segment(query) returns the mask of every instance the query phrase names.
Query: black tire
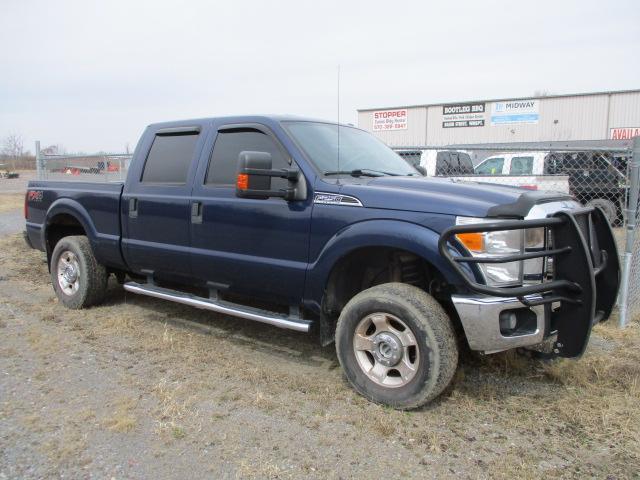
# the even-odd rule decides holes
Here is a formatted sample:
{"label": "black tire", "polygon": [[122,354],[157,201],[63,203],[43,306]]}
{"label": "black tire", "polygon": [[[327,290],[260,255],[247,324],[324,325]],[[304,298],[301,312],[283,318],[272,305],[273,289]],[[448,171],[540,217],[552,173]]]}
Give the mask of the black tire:
{"label": "black tire", "polygon": [[[399,409],[411,409],[419,407],[437,397],[449,384],[455,373],[458,360],[458,347],[452,323],[443,308],[433,297],[416,287],[400,283],[387,283],[370,288],[359,293],[349,301],[342,311],[336,327],[336,344],[337,356],[349,382],[358,392],[373,402],[383,404]],[[408,327],[415,338],[418,348],[414,355],[419,358],[412,378],[403,385],[390,387],[377,383],[366,373],[356,357],[354,338],[357,329],[367,317],[379,312],[389,314],[391,318],[400,319]],[[379,334],[376,326],[373,334],[369,338],[376,338]],[[364,351],[374,364],[376,357]]]}
{"label": "black tire", "polygon": [[609,199],[603,198],[597,198],[591,200],[587,202],[587,206],[597,207],[601,208],[604,213],[605,217],[611,226],[614,226],[618,219],[618,210],[615,203]]}
{"label": "black tire", "polygon": [[[71,309],[83,309],[100,303],[105,299],[108,276],[107,269],[95,259],[88,238],[84,236],[68,236],[62,238],[56,245],[52,254],[50,268],[53,287],[58,298],[62,304]],[[60,260],[64,254],[67,258],[72,258],[77,266],[78,274],[76,278],[77,286],[64,289],[61,281],[58,267]]]}

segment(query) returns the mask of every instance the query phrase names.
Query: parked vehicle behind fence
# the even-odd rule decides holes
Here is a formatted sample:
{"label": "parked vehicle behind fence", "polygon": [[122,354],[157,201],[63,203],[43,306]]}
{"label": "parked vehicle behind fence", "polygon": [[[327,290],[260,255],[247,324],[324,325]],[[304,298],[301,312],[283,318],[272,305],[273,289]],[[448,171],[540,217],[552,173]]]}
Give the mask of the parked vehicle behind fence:
{"label": "parked vehicle behind fence", "polygon": [[412,149],[397,149],[397,153],[428,176],[445,176],[481,182],[515,186],[532,190],[554,191],[571,194],[584,205],[601,207],[612,226],[621,223],[623,219],[626,190],[626,178],[627,158],[619,155],[614,156],[606,152],[577,152],[547,151],[499,152],[485,158],[474,167],[469,167],[471,160],[469,151],[428,149],[422,150]]}
{"label": "parked vehicle behind fence", "polygon": [[459,150],[397,150],[398,154],[415,167],[419,167],[423,174],[427,176],[444,176],[473,175],[474,171],[472,160],[468,152]]}
{"label": "parked vehicle behind fence", "polygon": [[[129,291],[292,330],[315,333],[324,346],[335,341],[337,357],[351,386],[370,400],[403,409],[415,408],[435,398],[447,387],[456,372],[459,344],[489,354],[515,348],[549,349],[547,354],[570,358],[580,357],[588,344],[592,326],[610,316],[618,292],[619,274],[618,254],[612,232],[601,208],[583,207],[566,194],[529,191],[506,186],[425,177],[369,133],[353,127],[289,117],[242,116],[150,124],[137,146],[125,182],[103,183],[44,180],[30,181],[25,199],[26,242],[46,253],[55,294],[63,305],[79,310],[103,302],[111,274]],[[463,162],[467,159],[452,152],[441,163]]]}
{"label": "parked vehicle behind fence", "polygon": [[555,152],[545,155],[544,174],[553,175],[568,175],[570,193],[583,204],[600,207],[612,225],[622,222],[626,195],[626,158],[615,156],[605,152],[573,152],[569,153]]}

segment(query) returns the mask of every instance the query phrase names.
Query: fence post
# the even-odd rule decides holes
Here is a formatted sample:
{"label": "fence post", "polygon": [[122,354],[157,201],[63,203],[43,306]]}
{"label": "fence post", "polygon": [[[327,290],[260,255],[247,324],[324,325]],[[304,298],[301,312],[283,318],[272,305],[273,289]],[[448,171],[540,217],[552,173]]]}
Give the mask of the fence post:
{"label": "fence post", "polygon": [[35,144],[35,149],[36,157],[35,159],[36,163],[36,167],[37,179],[42,179],[42,175],[41,168],[42,170],[41,162],[40,141],[36,141]]}
{"label": "fence post", "polygon": [[622,277],[620,300],[620,306],[619,325],[622,329],[627,323],[627,317],[629,306],[629,294],[631,267],[632,263],[635,231],[638,214],[638,205],[640,186],[640,137],[634,137],[633,150],[630,168],[629,167],[630,185],[628,201],[626,212],[627,225],[626,226],[625,248]]}

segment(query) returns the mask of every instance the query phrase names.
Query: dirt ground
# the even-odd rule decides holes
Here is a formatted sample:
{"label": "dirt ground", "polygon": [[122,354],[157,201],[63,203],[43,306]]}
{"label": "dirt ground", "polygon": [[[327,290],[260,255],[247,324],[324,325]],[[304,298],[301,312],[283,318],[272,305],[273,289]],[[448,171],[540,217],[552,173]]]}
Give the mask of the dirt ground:
{"label": "dirt ground", "polygon": [[637,478],[640,467],[640,325],[637,318],[622,332],[611,322],[597,326],[586,355],[580,360],[537,361],[510,353],[482,357],[464,352],[456,378],[440,399],[417,411],[401,412],[371,404],[353,392],[344,380],[332,347],[320,348],[313,337],[124,292],[114,281],[109,286],[107,303],[85,311],[68,311],[56,301],[42,253],[28,249],[18,234],[0,236],[0,479],[73,478],[315,478],[319,479],[378,478]]}

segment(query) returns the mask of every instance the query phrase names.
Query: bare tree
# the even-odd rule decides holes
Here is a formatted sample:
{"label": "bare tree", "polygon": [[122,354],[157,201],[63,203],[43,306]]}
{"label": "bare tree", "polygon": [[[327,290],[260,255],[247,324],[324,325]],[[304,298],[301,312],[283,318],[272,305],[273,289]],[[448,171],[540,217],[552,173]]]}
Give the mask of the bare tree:
{"label": "bare tree", "polygon": [[2,153],[7,156],[10,163],[9,165],[11,170],[15,170],[16,164],[19,159],[23,157],[24,153],[24,146],[22,136],[14,133],[7,136],[3,139],[2,148]]}
{"label": "bare tree", "polygon": [[60,144],[53,144],[41,149],[41,153],[45,155],[62,155],[66,153],[66,150],[64,146]]}

